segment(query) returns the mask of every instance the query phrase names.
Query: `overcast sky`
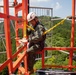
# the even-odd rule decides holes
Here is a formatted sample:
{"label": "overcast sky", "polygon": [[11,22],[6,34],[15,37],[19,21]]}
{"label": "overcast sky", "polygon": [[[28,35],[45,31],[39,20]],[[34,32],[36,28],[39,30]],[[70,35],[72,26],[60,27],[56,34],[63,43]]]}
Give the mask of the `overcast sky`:
{"label": "overcast sky", "polygon": [[[42,7],[46,7],[53,8],[53,16],[63,17],[63,18],[67,16],[71,15],[72,5],[72,0],[29,0],[30,4],[30,6],[35,6],[39,7],[37,6]],[[3,3],[3,0],[0,0],[0,5],[4,4]],[[10,0],[8,1],[13,2],[15,0]],[[21,2],[21,0],[18,0],[18,2]],[[12,11],[9,12],[12,14]],[[0,10],[1,10],[1,9],[0,8]]]}

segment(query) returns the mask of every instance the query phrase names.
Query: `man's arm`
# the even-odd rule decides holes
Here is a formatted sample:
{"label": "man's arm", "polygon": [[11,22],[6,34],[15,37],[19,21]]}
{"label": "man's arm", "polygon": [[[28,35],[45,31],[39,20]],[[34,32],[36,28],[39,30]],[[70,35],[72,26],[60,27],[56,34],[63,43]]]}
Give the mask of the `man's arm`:
{"label": "man's arm", "polygon": [[36,31],[35,32],[35,36],[31,37],[31,41],[30,42],[36,43],[43,40],[44,39],[43,34],[43,33],[45,30],[43,26],[42,25],[38,25],[38,27]]}

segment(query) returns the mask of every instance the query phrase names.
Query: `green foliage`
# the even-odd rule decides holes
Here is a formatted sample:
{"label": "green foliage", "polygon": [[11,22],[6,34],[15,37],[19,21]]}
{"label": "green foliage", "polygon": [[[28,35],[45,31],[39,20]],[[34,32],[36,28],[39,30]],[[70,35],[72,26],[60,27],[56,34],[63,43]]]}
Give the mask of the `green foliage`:
{"label": "green foliage", "polygon": [[8,68],[6,66],[0,73],[0,75],[9,75],[8,72]]}
{"label": "green foliage", "polygon": [[[73,61],[73,65],[76,66],[76,61]],[[76,68],[73,68],[73,71],[76,71]]]}
{"label": "green foliage", "polygon": [[40,69],[41,67],[41,60],[39,60],[39,62],[38,60],[34,66],[35,69]]}
{"label": "green foliage", "polygon": [[55,65],[55,62],[54,61],[56,60],[55,56],[52,56],[52,57],[45,60],[45,64],[51,65],[49,64],[54,65]]}

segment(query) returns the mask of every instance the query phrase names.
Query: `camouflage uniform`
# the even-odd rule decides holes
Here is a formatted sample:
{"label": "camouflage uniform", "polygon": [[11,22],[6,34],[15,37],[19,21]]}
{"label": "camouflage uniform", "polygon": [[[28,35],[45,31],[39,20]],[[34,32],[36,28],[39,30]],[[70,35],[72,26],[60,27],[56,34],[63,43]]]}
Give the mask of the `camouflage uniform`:
{"label": "camouflage uniform", "polygon": [[35,26],[36,27],[32,27],[36,30],[35,31],[31,30],[27,33],[29,33],[29,46],[27,50],[28,56],[27,61],[28,59],[28,65],[29,71],[33,69],[33,66],[35,63],[36,54],[34,54],[38,51],[40,51],[44,48],[44,44],[46,36],[47,35],[42,35],[45,30],[44,26],[42,24],[41,25],[39,21]]}

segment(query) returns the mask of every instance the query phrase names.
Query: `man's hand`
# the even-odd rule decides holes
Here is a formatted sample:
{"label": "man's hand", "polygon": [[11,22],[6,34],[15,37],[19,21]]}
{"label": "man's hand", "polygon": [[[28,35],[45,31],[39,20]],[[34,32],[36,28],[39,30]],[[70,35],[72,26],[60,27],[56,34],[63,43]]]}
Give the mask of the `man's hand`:
{"label": "man's hand", "polygon": [[24,43],[28,42],[27,41],[27,39],[25,38],[23,38],[19,40],[19,43],[23,45],[24,47]]}

